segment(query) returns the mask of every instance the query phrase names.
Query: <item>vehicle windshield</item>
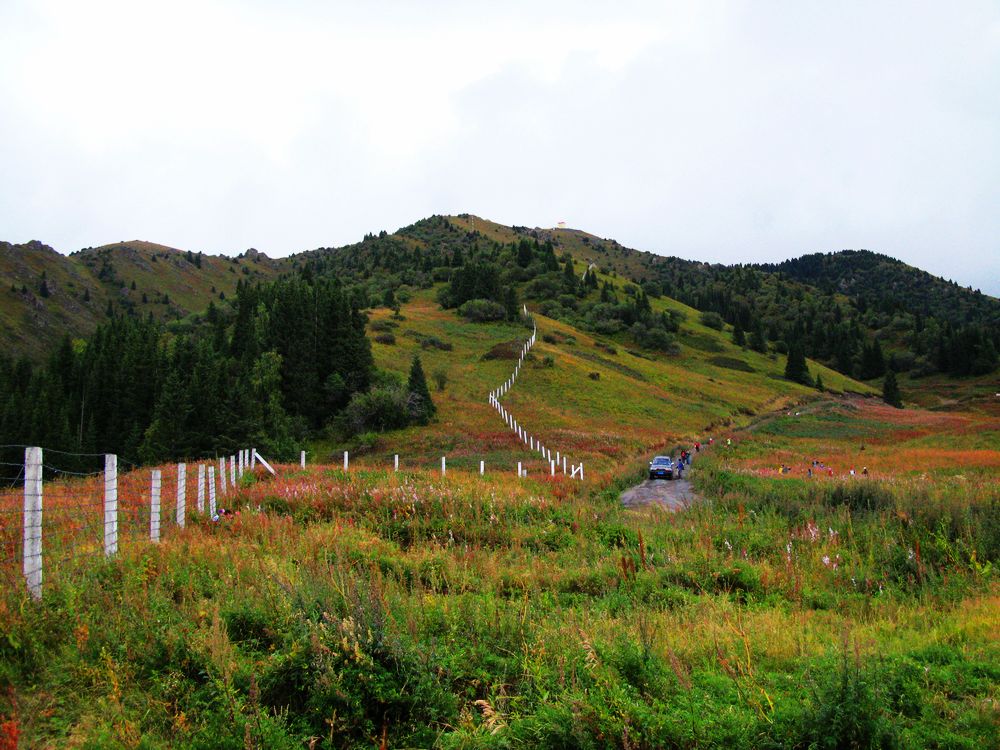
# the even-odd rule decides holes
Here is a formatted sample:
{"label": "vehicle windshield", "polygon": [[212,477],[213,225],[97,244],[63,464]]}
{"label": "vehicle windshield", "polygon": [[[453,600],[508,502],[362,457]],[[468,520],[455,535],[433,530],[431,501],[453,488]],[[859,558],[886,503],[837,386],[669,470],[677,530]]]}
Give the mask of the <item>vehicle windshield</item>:
{"label": "vehicle windshield", "polygon": [[660,465],[665,466],[669,466],[672,464],[670,457],[659,456],[654,458],[651,464],[655,466]]}

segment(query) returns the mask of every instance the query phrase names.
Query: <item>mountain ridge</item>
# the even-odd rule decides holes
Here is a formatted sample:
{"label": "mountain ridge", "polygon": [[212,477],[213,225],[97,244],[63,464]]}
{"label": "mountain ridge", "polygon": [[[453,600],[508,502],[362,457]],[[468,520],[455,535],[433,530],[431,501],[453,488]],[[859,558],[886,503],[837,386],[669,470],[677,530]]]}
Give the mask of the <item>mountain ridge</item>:
{"label": "mountain ridge", "polygon": [[792,336],[803,336],[808,355],[853,375],[876,377],[882,370],[860,368],[865,346],[878,344],[894,369],[922,373],[981,374],[996,368],[1000,316],[1000,299],[970,290],[883,254],[854,250],[807,254],[778,263],[725,265],[632,249],[580,229],[508,226],[469,214],[427,217],[390,233],[383,231],[346,246],[310,249],[275,260],[252,248],[236,256],[200,254],[144,240],[112,243],[63,255],[38,240],[18,245],[0,241],[0,278],[8,289],[0,298],[1,345],[7,354],[39,360],[53,349],[64,332],[75,338],[87,336],[114,309],[176,322],[232,297],[239,281],[267,281],[306,267],[345,276],[368,286],[370,302],[390,288],[425,285],[445,280],[456,257],[465,257],[482,243],[511,246],[523,240],[550,244],[559,255],[631,282],[653,297],[664,294],[704,313],[717,313],[725,324],[749,334],[755,331],[781,354]]}

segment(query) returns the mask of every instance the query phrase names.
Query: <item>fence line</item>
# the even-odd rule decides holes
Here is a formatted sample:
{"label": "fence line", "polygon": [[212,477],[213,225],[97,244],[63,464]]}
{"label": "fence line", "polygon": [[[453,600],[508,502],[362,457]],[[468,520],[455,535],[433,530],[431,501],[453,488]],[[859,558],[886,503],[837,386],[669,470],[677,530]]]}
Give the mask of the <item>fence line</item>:
{"label": "fence line", "polygon": [[[57,571],[83,557],[116,556],[124,539],[148,539],[155,543],[176,528],[184,528],[187,518],[188,485],[194,474],[189,474],[185,463],[176,464],[176,471],[154,468],[120,473],[121,460],[114,454],[75,454],[28,445],[14,482],[23,479],[22,493],[15,485],[0,489],[0,580],[9,579],[14,586],[21,577],[32,597],[41,598],[43,579],[43,558],[46,571]],[[69,471],[44,463],[45,453],[87,458],[104,457],[103,471],[91,472]],[[199,462],[197,476],[198,510],[203,513],[207,470],[210,513],[217,520],[214,464]],[[244,449],[239,452],[244,468],[259,462],[274,474],[274,469],[255,451]],[[166,507],[172,497],[176,499],[173,510]],[[47,470],[51,479],[43,480]]]}
{"label": "fence line", "polygon": [[[567,475],[567,461],[564,453],[557,450],[554,458],[551,448],[546,446],[538,439],[524,429],[503,405],[500,400],[512,387],[518,376],[526,358],[537,339],[537,325],[525,306],[522,315],[532,321],[533,331],[522,347],[517,362],[511,375],[498,387],[488,393],[488,402],[497,412],[507,426],[531,452],[538,452],[542,460],[550,465],[550,476],[554,476],[561,462],[562,474]],[[582,481],[584,477],[583,462],[571,466],[570,478],[578,478]],[[524,476],[519,462],[518,469],[518,476]],[[346,468],[346,452],[345,454],[345,470]]]}
{"label": "fence line", "polygon": [[[22,502],[18,501],[16,488],[0,489],[0,576],[9,576],[14,586],[21,577],[32,597],[41,598],[43,587],[43,563],[48,574],[83,558],[117,556],[123,540],[149,539],[154,544],[186,526],[188,486],[193,481],[198,513],[206,512],[214,521],[219,519],[218,499],[237,487],[237,474],[259,465],[274,476],[275,468],[253,448],[241,450],[229,458],[227,485],[227,459],[199,461],[195,473],[183,461],[171,467],[120,472],[120,458],[114,454],[93,454],[104,458],[103,472],[68,472],[44,463],[45,448],[28,446],[15,480],[23,477]],[[583,479],[583,465],[574,466],[570,477]],[[560,462],[549,458],[549,474],[554,477]],[[526,478],[528,471],[521,461],[517,462],[517,476]],[[440,475],[447,476],[447,456],[441,456]],[[479,459],[479,476],[485,476],[487,461]],[[399,471],[400,455],[393,455],[393,470]],[[344,452],[344,468],[349,468],[349,454]],[[43,481],[46,469],[56,478]],[[560,453],[562,468],[566,473],[566,457]],[[305,465],[305,452],[301,452],[300,467]],[[62,455],[66,452],[50,451]]]}

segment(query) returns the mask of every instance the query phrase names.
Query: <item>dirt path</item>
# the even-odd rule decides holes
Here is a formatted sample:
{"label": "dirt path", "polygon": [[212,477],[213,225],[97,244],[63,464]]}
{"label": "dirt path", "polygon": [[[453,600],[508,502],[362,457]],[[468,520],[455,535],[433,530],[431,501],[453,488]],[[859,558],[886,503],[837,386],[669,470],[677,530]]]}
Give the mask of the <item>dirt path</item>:
{"label": "dirt path", "polygon": [[700,498],[688,479],[676,479],[674,480],[647,480],[636,486],[622,493],[620,497],[622,504],[627,508],[637,508],[652,505],[658,505],[668,510],[675,511],[684,509]]}
{"label": "dirt path", "polygon": [[[621,493],[620,500],[625,508],[639,508],[653,505],[657,505],[671,511],[683,510],[702,498],[687,479],[647,480]],[[759,417],[751,423],[731,432],[735,436],[745,433],[751,433],[760,426],[789,413],[805,413],[817,409],[830,399],[822,399],[804,404],[773,410]],[[714,448],[724,447],[720,441]]]}

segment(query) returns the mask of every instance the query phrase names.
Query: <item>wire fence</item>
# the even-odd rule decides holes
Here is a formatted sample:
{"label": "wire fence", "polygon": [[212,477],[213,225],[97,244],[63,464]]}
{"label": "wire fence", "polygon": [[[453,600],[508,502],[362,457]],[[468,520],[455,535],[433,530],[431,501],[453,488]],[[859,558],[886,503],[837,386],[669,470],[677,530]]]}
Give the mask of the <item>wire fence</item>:
{"label": "wire fence", "polygon": [[[53,449],[25,448],[25,462],[18,464],[7,461],[0,463],[0,477],[4,477],[0,491],[0,584],[14,586],[26,585],[33,594],[40,596],[42,579],[50,581],[76,568],[81,559],[116,553],[119,544],[133,544],[140,540],[156,541],[177,533],[193,512],[215,513],[215,500],[221,496],[221,475],[229,485],[249,467],[257,455],[249,449],[213,462],[142,467],[104,454],[71,454]],[[59,458],[72,457],[73,470],[66,468]]]}

